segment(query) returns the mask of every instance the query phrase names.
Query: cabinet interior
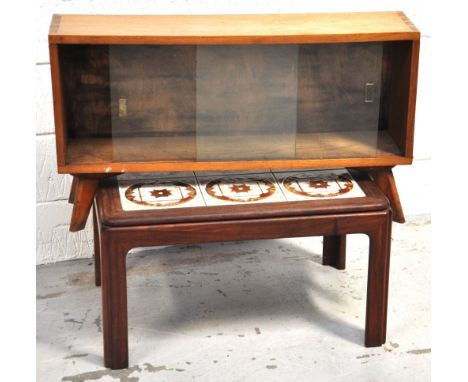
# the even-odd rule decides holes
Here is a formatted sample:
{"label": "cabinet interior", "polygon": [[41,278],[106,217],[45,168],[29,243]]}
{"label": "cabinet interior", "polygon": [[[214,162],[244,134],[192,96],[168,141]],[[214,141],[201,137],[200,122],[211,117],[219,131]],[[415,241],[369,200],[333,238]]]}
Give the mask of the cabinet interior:
{"label": "cabinet interior", "polygon": [[313,44],[235,45],[59,45],[59,61],[64,115],[65,157],[66,164],[94,164],[115,162],[287,160],[329,159],[338,158],[371,158],[391,156],[410,156],[406,149],[411,48],[412,41]]}

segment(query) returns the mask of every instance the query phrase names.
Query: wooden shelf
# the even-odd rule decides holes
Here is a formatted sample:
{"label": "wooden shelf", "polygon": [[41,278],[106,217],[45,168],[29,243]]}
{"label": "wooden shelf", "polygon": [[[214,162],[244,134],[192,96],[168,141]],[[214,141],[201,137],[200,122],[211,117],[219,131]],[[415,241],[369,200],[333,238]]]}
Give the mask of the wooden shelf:
{"label": "wooden shelf", "polygon": [[353,131],[351,132],[337,132],[327,133],[299,134],[297,139],[296,154],[296,159],[324,159],[347,158],[377,158],[399,156],[401,152],[387,131],[372,132],[374,131]]}
{"label": "wooden shelf", "polygon": [[406,164],[411,162],[411,158],[404,157],[387,131],[380,131],[376,140],[375,133],[354,131],[355,132],[298,134],[295,149],[281,142],[285,142],[284,136],[249,136],[247,140],[245,136],[224,138],[216,137],[203,137],[203,143],[198,149],[203,151],[203,161],[197,161],[197,144],[195,136],[169,137],[92,138],[68,140],[67,165],[61,167],[59,172],[88,173],[97,173],[131,171],[137,165],[145,171],[190,170],[219,170],[251,168],[326,167],[338,167],[342,162],[349,161],[351,167],[388,165],[390,163]]}
{"label": "wooden shelf", "polygon": [[194,137],[184,136],[179,137],[136,137],[114,138],[94,138],[72,139],[68,140],[67,163],[79,165],[84,164],[106,164],[112,162],[144,162],[189,160],[190,159],[195,160],[196,147]]}

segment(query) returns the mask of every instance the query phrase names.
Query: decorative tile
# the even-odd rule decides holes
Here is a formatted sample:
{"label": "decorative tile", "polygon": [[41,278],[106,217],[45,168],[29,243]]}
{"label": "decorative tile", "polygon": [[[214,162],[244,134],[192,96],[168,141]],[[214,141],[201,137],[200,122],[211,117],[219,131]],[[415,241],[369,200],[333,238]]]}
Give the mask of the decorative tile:
{"label": "decorative tile", "polygon": [[182,178],[155,178],[153,173],[153,178],[140,180],[130,179],[119,180],[119,190],[120,198],[123,210],[128,211],[156,209],[160,209],[190,207],[200,207],[205,206],[205,204],[196,180],[194,176]]}
{"label": "decorative tile", "polygon": [[365,197],[365,194],[351,175],[346,169],[334,169],[330,170],[315,170],[284,172],[273,172],[284,195],[288,201],[309,200],[318,200],[329,199],[346,198]]}
{"label": "decorative tile", "polygon": [[280,202],[289,201],[365,197],[365,194],[346,169],[332,169],[328,170],[314,170],[262,172],[204,172],[196,173],[186,172],[184,177],[176,176],[182,174],[177,172],[163,173],[129,173],[119,177],[119,190],[122,207],[125,211],[206,206]]}
{"label": "decorative tile", "polygon": [[217,205],[249,204],[256,203],[261,203],[282,202],[286,201],[279,188],[279,187],[271,173],[258,173],[254,174],[241,174],[218,176],[208,176],[210,177],[197,176],[199,183],[206,205],[210,206]]}

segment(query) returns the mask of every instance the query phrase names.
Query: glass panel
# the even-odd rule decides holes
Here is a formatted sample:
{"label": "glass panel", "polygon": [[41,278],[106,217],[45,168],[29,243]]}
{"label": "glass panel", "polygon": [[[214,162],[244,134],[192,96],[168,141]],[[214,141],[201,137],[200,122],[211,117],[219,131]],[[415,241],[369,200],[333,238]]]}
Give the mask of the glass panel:
{"label": "glass panel", "polygon": [[279,159],[295,159],[295,142],[297,107],[297,45],[228,45],[226,46],[199,46],[197,50],[197,119],[196,123],[197,145],[197,160],[204,161]]}
{"label": "glass panel", "polygon": [[306,159],[372,157],[376,155],[380,105],[380,94],[382,70],[382,43],[352,43],[347,44],[325,44],[301,45],[299,50],[298,91],[298,115],[296,159]]}
{"label": "glass panel", "polygon": [[195,70],[196,66],[196,47],[171,45],[163,46],[154,45],[142,46],[118,46],[110,46],[110,82],[112,125],[113,161],[161,161],[196,160],[195,120],[196,116]]}
{"label": "glass panel", "polygon": [[384,43],[348,43],[344,44],[276,45],[110,45],[70,45],[61,47],[61,65],[68,140],[67,163],[143,162],[158,161],[219,161],[349,158],[375,157],[385,151],[398,154],[399,150],[386,129],[386,112],[389,100],[389,66],[391,52]]}

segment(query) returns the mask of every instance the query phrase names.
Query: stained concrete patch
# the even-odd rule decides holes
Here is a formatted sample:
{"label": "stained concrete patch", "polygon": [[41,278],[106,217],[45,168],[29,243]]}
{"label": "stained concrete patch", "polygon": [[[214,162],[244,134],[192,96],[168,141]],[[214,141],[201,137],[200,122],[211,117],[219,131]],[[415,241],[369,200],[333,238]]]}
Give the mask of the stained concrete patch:
{"label": "stained concrete patch", "polygon": [[64,356],[64,360],[68,359],[79,358],[88,356],[88,353],[84,353],[82,354],[75,354],[65,357]]}
{"label": "stained concrete patch", "polygon": [[260,336],[261,332],[259,328],[255,328],[255,332],[258,336],[259,334]]}
{"label": "stained concrete patch", "polygon": [[409,354],[415,354],[415,355],[431,353],[431,348],[426,348],[428,349],[416,349],[408,351],[406,352]]}
{"label": "stained concrete patch", "polygon": [[114,370],[106,369],[83,373],[71,376],[66,376],[62,378],[62,381],[77,382],[85,382],[89,381],[98,380],[104,377],[108,376],[113,378],[122,382],[138,382],[140,377],[134,376],[129,376],[135,372],[141,372],[141,368],[137,365],[127,369],[118,370]]}
{"label": "stained concrete patch", "polygon": [[69,319],[65,319],[64,322],[67,322],[74,323],[82,325],[84,322],[83,320],[81,321],[71,318]]}
{"label": "stained concrete patch", "polygon": [[168,370],[166,366],[165,365],[159,366],[154,366],[149,363],[145,363],[144,366],[145,370],[149,372],[154,373],[165,370]]}
{"label": "stained concrete patch", "polygon": [[98,332],[102,332],[101,321],[101,316],[99,315],[94,321],[94,323],[96,326],[98,330]]}
{"label": "stained concrete patch", "polygon": [[81,272],[72,274],[66,277],[66,285],[71,286],[78,286],[89,287],[90,285],[94,285],[94,274],[91,270],[87,272]]}
{"label": "stained concrete patch", "polygon": [[83,327],[86,321],[88,315],[91,310],[89,308],[85,313],[84,317],[80,320],[78,320],[74,318],[69,318],[63,320],[67,323],[78,324],[78,330],[81,330]]}
{"label": "stained concrete patch", "polygon": [[53,293],[42,295],[36,295],[36,300],[41,300],[53,298],[58,297],[64,294],[66,292],[55,292],[57,293]]}
{"label": "stained concrete patch", "polygon": [[[139,266],[128,270],[128,276],[136,275],[141,276],[147,276],[152,274],[164,272],[165,273],[178,274],[181,269],[185,269],[191,267],[204,267],[211,266],[223,263],[230,263],[240,258],[244,258],[251,255],[260,252],[256,249],[233,252],[227,252],[205,253],[202,257],[194,256],[189,252],[184,252],[184,250],[189,249],[187,246],[173,246],[168,248],[167,253],[165,253],[161,263],[155,263],[148,260],[150,267],[145,267]],[[76,274],[74,278],[68,282],[80,285],[86,277],[84,274]],[[249,262],[260,262],[259,258],[252,258],[245,259]],[[194,246],[190,248],[199,251],[203,249],[201,246]],[[177,252],[177,256],[173,256],[170,252]],[[213,276],[215,272],[208,272],[204,271],[204,273],[211,273]],[[183,272],[179,274],[186,275]]]}

